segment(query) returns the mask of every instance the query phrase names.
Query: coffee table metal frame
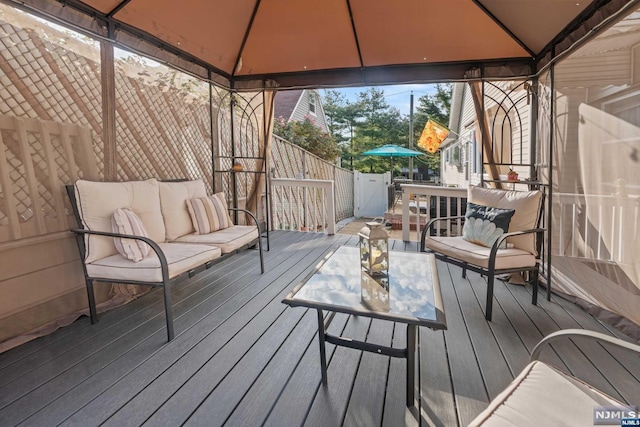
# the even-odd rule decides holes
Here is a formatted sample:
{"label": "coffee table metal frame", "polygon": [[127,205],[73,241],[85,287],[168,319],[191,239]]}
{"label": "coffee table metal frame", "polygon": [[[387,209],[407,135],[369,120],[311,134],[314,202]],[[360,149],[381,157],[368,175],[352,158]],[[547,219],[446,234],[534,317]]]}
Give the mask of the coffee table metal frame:
{"label": "coffee table metal frame", "polygon": [[[431,277],[436,309],[436,317],[432,319],[427,319],[409,316],[398,315],[347,306],[324,303],[311,300],[294,299],[296,293],[323,267],[321,266],[295,287],[282,302],[293,307],[298,306],[316,309],[317,313],[319,345],[322,381],[325,386],[327,383],[326,342],[336,345],[397,358],[406,358],[406,405],[410,407],[414,405],[415,395],[415,356],[418,326],[426,326],[435,330],[446,330],[446,323],[435,262],[435,257],[431,254],[415,253],[415,256],[423,257],[425,261],[431,263]],[[326,332],[336,313],[340,312],[353,315],[393,321],[407,324],[406,336],[407,348],[395,348],[333,335]],[[324,317],[323,309],[329,312],[326,321]],[[333,254],[332,253],[323,264],[327,262]]]}

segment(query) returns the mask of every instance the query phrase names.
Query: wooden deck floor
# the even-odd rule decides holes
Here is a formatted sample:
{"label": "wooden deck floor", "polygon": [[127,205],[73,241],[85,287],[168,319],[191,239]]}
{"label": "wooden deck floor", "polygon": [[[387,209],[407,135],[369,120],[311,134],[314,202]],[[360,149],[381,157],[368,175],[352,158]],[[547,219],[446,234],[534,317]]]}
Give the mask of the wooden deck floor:
{"label": "wooden deck floor", "polygon": [[[315,312],[283,305],[280,300],[315,267],[333,246],[356,243],[355,237],[292,232],[274,232],[266,259],[267,273],[260,275],[255,251],[245,251],[175,289],[176,339],[167,345],[161,294],[157,290],[127,305],[102,315],[98,324],[92,326],[86,317],[54,333],[0,355],[0,425],[186,425],[289,426],[305,425],[334,426],[466,425],[506,386],[526,363],[532,349],[542,336],[562,328],[583,328],[623,336],[564,300],[554,297],[550,303],[543,299],[538,307],[530,304],[530,289],[496,282],[493,322],[485,321],[482,310],[486,283],[474,273],[463,279],[458,268],[438,263],[449,330],[435,332],[422,327],[419,332],[418,400],[413,410],[405,409],[405,361],[328,345],[328,387],[321,386]],[[546,354],[547,359],[627,403],[640,404],[640,362],[637,357],[591,343],[577,341],[559,344]],[[405,326],[338,314],[331,325],[331,333],[404,348]],[[393,250],[414,250],[414,246],[395,240]]]}

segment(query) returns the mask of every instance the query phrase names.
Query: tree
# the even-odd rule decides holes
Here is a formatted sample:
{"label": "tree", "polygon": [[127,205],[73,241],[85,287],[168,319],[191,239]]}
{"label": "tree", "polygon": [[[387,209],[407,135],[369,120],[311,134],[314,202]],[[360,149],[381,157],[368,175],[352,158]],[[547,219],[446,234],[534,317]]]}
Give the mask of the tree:
{"label": "tree", "polygon": [[384,172],[389,170],[389,159],[376,157],[361,157],[361,153],[370,149],[386,144],[395,144],[406,146],[408,141],[408,120],[400,114],[399,110],[388,105],[385,99],[383,90],[376,88],[369,88],[357,94],[357,101],[353,102],[348,101],[344,95],[334,90],[325,91],[324,105],[330,128],[336,140],[341,141],[343,164],[352,162],[355,169],[365,172]]}
{"label": "tree", "polygon": [[[354,159],[353,165],[355,169],[365,172],[388,172],[390,162],[388,158],[360,157],[361,153],[388,143],[407,147],[409,139],[409,120],[395,108],[390,107],[385,98],[384,91],[378,88],[368,88],[358,93],[356,102],[349,102],[344,94],[334,90],[325,91],[324,100],[325,111],[332,134],[342,148],[344,161],[350,162]],[[414,130],[413,141],[417,141],[428,118],[448,126],[452,91],[452,84],[437,84],[435,93],[419,97],[414,120]],[[418,165],[422,164],[435,171],[440,170],[440,152],[433,154],[427,154],[416,159]],[[400,168],[406,160],[394,161],[396,167]]]}
{"label": "tree", "polygon": [[340,148],[334,139],[331,134],[324,132],[316,126],[311,119],[307,117],[301,122],[292,121],[288,123],[284,118],[280,117],[274,121],[274,134],[316,155],[321,158],[334,163],[341,151]]}
{"label": "tree", "polygon": [[449,83],[436,85],[436,93],[432,95],[427,94],[419,98],[414,117],[414,127],[419,135],[429,118],[445,126],[448,126],[453,85]]}
{"label": "tree", "polygon": [[323,104],[325,114],[328,119],[329,130],[339,145],[351,147],[357,121],[362,115],[363,105],[359,102],[352,103],[346,99],[345,95],[336,90],[327,90],[324,95]]}

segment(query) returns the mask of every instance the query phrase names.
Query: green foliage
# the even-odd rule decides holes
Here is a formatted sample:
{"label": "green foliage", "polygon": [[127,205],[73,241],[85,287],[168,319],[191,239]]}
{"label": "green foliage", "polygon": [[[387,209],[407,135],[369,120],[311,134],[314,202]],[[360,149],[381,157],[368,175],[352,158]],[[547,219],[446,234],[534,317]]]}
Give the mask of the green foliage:
{"label": "green foliage", "polygon": [[334,139],[331,134],[324,132],[315,125],[311,119],[307,117],[301,122],[287,122],[283,117],[275,118],[273,131],[275,135],[279,136],[288,141],[295,144],[327,161],[334,162],[340,153],[340,148]]}
{"label": "green foliage", "polygon": [[340,146],[348,146],[351,150],[351,143],[354,137],[358,119],[361,115],[361,111],[364,107],[360,102],[350,103],[343,94],[336,90],[326,90],[323,102],[324,111],[328,121],[327,124],[331,133]]}
{"label": "green foliage", "polygon": [[[335,90],[326,90],[323,102],[325,112],[330,130],[342,148],[343,165],[353,164],[354,169],[366,172],[382,173],[390,170],[390,160],[386,158],[361,156],[362,152],[387,144],[408,145],[408,119],[402,116],[398,110],[389,106],[386,101],[382,90],[375,88],[369,88],[359,93],[356,102],[349,102],[344,95]],[[398,171],[401,166],[402,160],[396,160],[394,165]]]}
{"label": "green foliage", "polygon": [[[360,156],[362,152],[387,144],[394,144],[408,148],[409,136],[409,117],[401,115],[397,109],[389,106],[386,101],[382,90],[375,88],[368,88],[359,93],[357,101],[351,102],[346,99],[345,95],[335,90],[325,90],[323,104],[330,131],[342,149],[343,165],[353,164],[354,169],[364,172],[382,173],[390,170],[390,159],[385,157]],[[413,142],[417,141],[428,119],[432,119],[444,125],[448,125],[452,92],[452,84],[437,84],[435,94],[422,96],[418,100],[414,117],[414,129]],[[414,166],[426,167],[439,173],[440,165],[440,152],[417,157]],[[407,166],[408,162],[406,158],[394,159],[394,168],[397,175],[403,166]]]}
{"label": "green foliage", "polygon": [[436,93],[432,95],[427,94],[419,98],[414,117],[414,128],[418,136],[429,118],[441,124],[448,127],[453,86],[451,83],[436,84]]}

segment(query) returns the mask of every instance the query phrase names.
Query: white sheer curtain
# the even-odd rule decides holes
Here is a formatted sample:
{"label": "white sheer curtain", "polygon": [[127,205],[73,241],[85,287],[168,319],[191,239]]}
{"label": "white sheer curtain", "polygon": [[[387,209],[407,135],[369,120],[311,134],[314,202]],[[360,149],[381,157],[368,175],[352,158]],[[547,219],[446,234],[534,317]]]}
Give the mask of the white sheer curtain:
{"label": "white sheer curtain", "polygon": [[[634,46],[639,42],[640,23],[631,15],[555,66],[554,92],[553,145],[550,151],[543,149],[543,163],[553,156],[552,278],[554,287],[587,303],[594,313],[609,316],[612,312],[640,325],[640,233],[640,88],[640,68],[636,65],[638,53]],[[619,323],[633,326],[622,318]]]}

